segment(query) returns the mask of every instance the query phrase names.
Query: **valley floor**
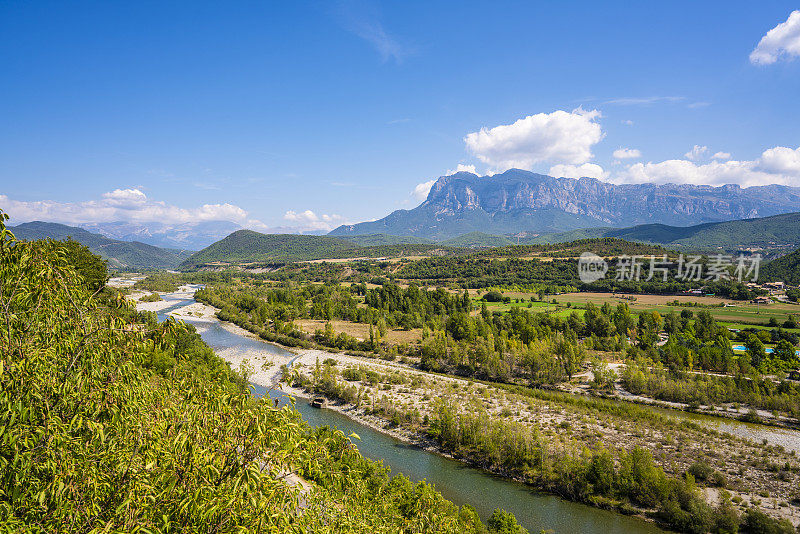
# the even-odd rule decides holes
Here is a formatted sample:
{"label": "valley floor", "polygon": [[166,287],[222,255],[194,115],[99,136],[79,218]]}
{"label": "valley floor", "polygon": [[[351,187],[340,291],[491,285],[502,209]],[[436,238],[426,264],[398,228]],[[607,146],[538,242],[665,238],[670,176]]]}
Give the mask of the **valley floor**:
{"label": "valley floor", "polygon": [[[757,443],[705,428],[693,423],[649,412],[654,410],[643,406],[632,410],[618,410],[614,405],[624,401],[594,399],[587,402],[574,402],[577,397],[561,392],[514,392],[503,386],[425,372],[398,362],[358,357],[319,350],[292,350],[291,354],[277,355],[267,350],[223,350],[217,352],[235,368],[248,368],[250,381],[268,388],[276,386],[281,376],[281,365],[291,365],[307,383],[313,382],[316,370],[325,366],[332,369],[338,385],[359,390],[358,398],[349,403],[334,398],[331,406],[362,423],[414,444],[446,454],[427,434],[427,422],[434,420],[439,403],[449,403],[497,421],[514,422],[536,430],[547,439],[553,449],[564,454],[579,455],[584,448],[603,447],[610,450],[630,450],[637,445],[649,450],[660,467],[671,476],[682,477],[692,465],[701,462],[709,467],[712,474],[703,492],[707,501],[714,504],[725,491],[742,510],[753,504],[772,516],[787,518],[795,525],[800,524],[800,502],[798,492],[800,464],[796,455],[779,447]],[[199,332],[218,321],[213,308],[197,302],[170,312],[176,318],[191,319]],[[281,385],[282,389],[292,395],[305,397],[318,394],[310,387],[302,389]],[[341,374],[348,368],[373,375],[369,379],[345,380]],[[224,328],[240,335],[257,338],[252,334],[230,323],[220,323]],[[479,466],[507,476],[505,470],[488,461]],[[137,304],[138,309],[164,309],[160,302]]]}

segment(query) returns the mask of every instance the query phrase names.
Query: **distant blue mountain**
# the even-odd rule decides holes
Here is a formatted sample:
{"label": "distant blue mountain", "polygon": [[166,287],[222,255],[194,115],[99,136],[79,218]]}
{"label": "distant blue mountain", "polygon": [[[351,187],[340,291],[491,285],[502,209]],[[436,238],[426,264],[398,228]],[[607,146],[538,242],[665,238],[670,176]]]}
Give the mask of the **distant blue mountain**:
{"label": "distant blue mountain", "polygon": [[191,251],[166,249],[139,242],[124,241],[113,239],[79,228],[56,223],[33,221],[9,228],[18,239],[29,240],[49,239],[60,240],[71,238],[88,247],[91,251],[107,260],[110,267],[115,268],[130,269],[153,268],[174,268],[191,254]]}

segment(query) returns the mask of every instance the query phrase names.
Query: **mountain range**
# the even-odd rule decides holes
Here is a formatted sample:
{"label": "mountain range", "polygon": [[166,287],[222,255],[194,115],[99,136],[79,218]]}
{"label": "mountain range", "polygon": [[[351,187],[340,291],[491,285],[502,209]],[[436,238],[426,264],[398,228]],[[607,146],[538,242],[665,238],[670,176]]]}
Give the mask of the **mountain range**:
{"label": "mountain range", "polygon": [[135,223],[118,221],[114,222],[89,223],[80,225],[80,227],[91,232],[100,234],[111,239],[123,241],[136,241],[163,248],[183,249],[196,251],[206,247],[235,231],[241,229],[241,225],[228,221],[203,221],[178,224],[167,224],[156,222]]}
{"label": "mountain range", "polygon": [[[758,251],[767,259],[778,257],[800,247],[800,213],[788,213],[769,217],[710,223],[685,227],[660,224],[649,224],[623,228],[591,228],[534,237],[514,238],[475,232],[435,243],[425,238],[401,237],[382,234],[344,237],[273,234],[263,234],[248,230],[240,230],[186,259],[181,266],[187,268],[218,262],[273,262],[365,257],[398,257],[423,254],[468,254],[475,248],[505,247],[516,244],[535,245],[562,243],[595,238],[616,238],[631,242],[660,245],[673,250],[711,254],[719,252],[734,254],[738,251]],[[509,250],[500,248],[498,254],[502,256]]]}
{"label": "mountain range", "polygon": [[625,227],[652,223],[681,226],[768,216],[800,211],[800,188],[778,185],[757,186],[745,188],[731,184],[716,187],[703,185],[671,184],[614,184],[591,178],[556,178],[517,169],[512,169],[500,174],[482,177],[466,172],[440,177],[433,185],[425,201],[414,209],[396,211],[377,221],[339,226],[328,235],[345,236],[376,234],[405,235],[440,240],[449,239],[472,232],[503,235],[522,232],[544,234],[594,227]]}
{"label": "mountain range", "polygon": [[9,228],[18,239],[27,240],[50,239],[63,240],[69,237],[88,247],[91,251],[107,260],[110,267],[118,269],[132,269],[151,268],[168,269],[177,267],[179,263],[191,255],[190,251],[161,248],[137,241],[126,241],[108,238],[103,235],[90,232],[84,229],[61,224],[38,221],[33,221]]}

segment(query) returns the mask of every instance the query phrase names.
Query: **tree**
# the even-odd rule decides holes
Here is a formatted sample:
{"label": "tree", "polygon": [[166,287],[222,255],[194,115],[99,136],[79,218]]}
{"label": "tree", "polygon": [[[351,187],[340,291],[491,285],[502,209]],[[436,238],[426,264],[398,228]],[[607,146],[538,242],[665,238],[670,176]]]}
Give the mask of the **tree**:
{"label": "tree", "polygon": [[75,270],[78,275],[81,276],[90,291],[95,292],[103,288],[108,280],[108,273],[106,261],[94,254],[86,247],[71,238],[69,238],[59,245],[64,254],[67,261]]}
{"label": "tree", "polygon": [[775,359],[787,364],[792,364],[797,362],[797,357],[795,347],[788,341],[784,339],[779,341],[774,349],[772,354]]}
{"label": "tree", "polygon": [[587,479],[592,485],[596,493],[603,495],[610,495],[615,485],[616,475],[613,458],[607,450],[603,450],[593,456],[587,474]]}
{"label": "tree", "polygon": [[657,312],[653,311],[649,313],[641,313],[639,316],[637,331],[639,347],[645,349],[654,347],[658,339],[658,333],[660,332],[663,322],[661,316]]}
{"label": "tree", "polygon": [[464,530],[468,532],[485,532],[486,530],[478,515],[477,511],[470,505],[464,503],[459,512],[459,522]]}
{"label": "tree", "polygon": [[750,507],[745,514],[743,524],[744,530],[749,533],[758,534],[791,534],[796,531],[793,526],[785,518],[778,522],[759,510]]}
{"label": "tree", "polygon": [[665,318],[664,327],[664,331],[669,334],[673,334],[677,333],[680,329],[680,320],[678,316],[672,309]]}
{"label": "tree", "polygon": [[529,532],[518,523],[514,515],[503,509],[495,509],[495,510],[487,522],[490,532],[501,534],[526,534]]}
{"label": "tree", "polygon": [[749,334],[747,339],[745,342],[746,351],[750,357],[750,364],[758,369],[765,358],[766,354],[764,345],[758,337],[753,334]]}
{"label": "tree", "polygon": [[457,313],[450,316],[447,323],[447,330],[455,340],[464,340],[471,341],[475,339],[474,323],[469,316],[463,313]]}
{"label": "tree", "polygon": [[624,303],[619,303],[616,308],[614,314],[614,322],[617,332],[621,336],[626,337],[629,335],[630,331],[634,329],[635,324],[630,312],[628,305]]}
{"label": "tree", "polygon": [[483,300],[490,302],[503,302],[503,294],[496,290],[492,290],[483,295]]}

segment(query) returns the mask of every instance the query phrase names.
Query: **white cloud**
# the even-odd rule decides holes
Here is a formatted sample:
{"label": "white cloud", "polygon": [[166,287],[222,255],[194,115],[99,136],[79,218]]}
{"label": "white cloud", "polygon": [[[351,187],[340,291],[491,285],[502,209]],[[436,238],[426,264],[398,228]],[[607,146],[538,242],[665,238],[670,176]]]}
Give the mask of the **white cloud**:
{"label": "white cloud", "polygon": [[585,163],[577,166],[576,165],[560,164],[551,167],[549,171],[549,175],[554,177],[577,178],[587,177],[601,179],[608,177],[608,173],[602,169],[602,167],[596,164],[589,163]]}
{"label": "white cloud", "polygon": [[81,202],[59,202],[47,200],[37,201],[19,201],[0,194],[0,205],[12,218],[12,224],[40,220],[55,222],[71,225],[105,222],[134,222],[138,223],[157,222],[165,224],[174,224],[213,221],[230,221],[252,229],[265,227],[262,222],[248,217],[248,213],[240,207],[228,203],[220,204],[206,204],[196,208],[182,208],[159,201],[150,200],[142,191],[136,188],[118,189],[103,194],[101,199]]}
{"label": "white cloud", "polygon": [[580,164],[588,162],[593,156],[591,150],[593,146],[603,139],[604,134],[598,121],[602,114],[596,110],[586,111],[579,108],[571,112],[558,110],[548,114],[541,113],[523,118],[509,125],[501,125],[490,129],[483,127],[480,131],[471,133],[464,138],[467,148],[481,161],[490,165],[497,171],[502,171],[512,168],[531,170],[536,163],[545,162],[568,164]]}
{"label": "white cloud", "polygon": [[621,122],[626,125],[631,126],[634,124],[634,121],[630,120],[622,120]]}
{"label": "white cloud", "polygon": [[721,161],[714,160],[704,164],[686,160],[669,160],[661,162],[636,163],[630,166],[612,181],[630,183],[677,183],[714,185],[735,184],[745,187],[758,185],[779,184],[794,186],[800,185],[800,148],[775,147],[764,151],[756,160],[739,161],[735,160]]}
{"label": "white cloud", "polygon": [[291,222],[296,223],[297,229],[303,231],[321,230],[330,231],[336,226],[344,223],[344,217],[336,214],[317,214],[311,210],[307,210],[300,212],[296,212],[292,210],[287,210],[284,215],[284,219]]}
{"label": "white cloud", "polygon": [[707,157],[708,150],[707,146],[694,145],[692,149],[684,155],[686,158],[693,161],[698,161]]}
{"label": "white cloud", "polygon": [[420,201],[424,201],[427,197],[432,187],[436,181],[435,179],[429,181],[418,184],[414,189],[411,195],[415,200]]}
{"label": "white cloud", "polygon": [[619,148],[612,153],[613,157],[618,160],[625,159],[631,159],[640,158],[641,154],[640,150],[636,149],[623,148]]}
{"label": "white cloud", "polygon": [[459,172],[467,172],[478,175],[475,165],[469,164],[463,164],[459,163],[456,168],[457,169],[452,170],[448,170],[446,174],[448,176],[455,174]]}
{"label": "white cloud", "polygon": [[366,41],[378,52],[384,62],[392,58],[399,63],[412,52],[411,48],[388,33],[380,21],[380,17],[375,7],[365,3],[354,1],[340,3],[340,10],[345,28]]}
{"label": "white cloud", "polygon": [[680,96],[649,96],[645,97],[624,97],[611,99],[606,101],[605,104],[630,105],[651,105],[659,103],[674,103],[686,100],[686,97]]}
{"label": "white cloud", "polygon": [[720,160],[726,160],[731,158],[731,154],[730,153],[719,151],[721,152],[716,152],[712,157],[713,159]]}
{"label": "white cloud", "polygon": [[800,56],[800,10],[795,10],[789,16],[786,21],[769,30],[760,41],[757,46],[751,53],[749,57],[751,63],[759,65],[767,65],[772,64],[782,58],[789,60],[794,58]]}
{"label": "white cloud", "polygon": [[147,200],[146,196],[141,190],[134,188],[129,189],[116,189],[110,192],[104,193],[103,197],[109,205],[134,208],[143,205]]}
{"label": "white cloud", "polygon": [[800,178],[800,147],[793,149],[785,147],[774,147],[763,152],[758,164],[759,168],[767,172],[795,176]]}

